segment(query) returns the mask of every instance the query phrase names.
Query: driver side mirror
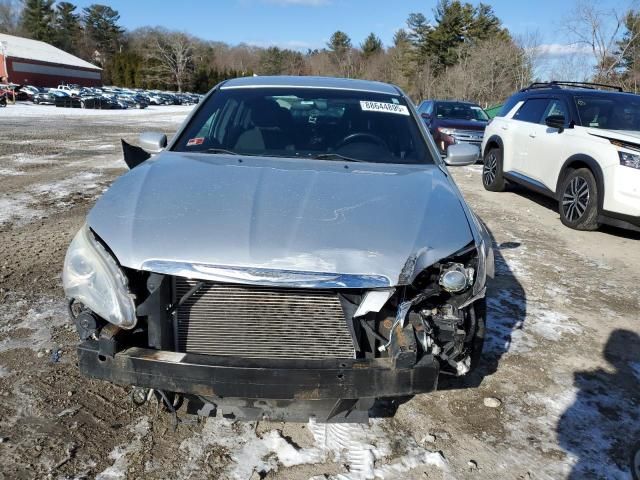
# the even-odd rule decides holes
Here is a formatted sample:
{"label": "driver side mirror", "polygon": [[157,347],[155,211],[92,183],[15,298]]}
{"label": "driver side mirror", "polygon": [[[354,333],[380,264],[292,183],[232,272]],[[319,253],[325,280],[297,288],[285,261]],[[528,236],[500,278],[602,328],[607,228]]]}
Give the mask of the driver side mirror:
{"label": "driver side mirror", "polygon": [[431,115],[428,113],[421,113],[420,115],[423,119],[428,121],[431,120]]}
{"label": "driver side mirror", "polygon": [[158,153],[166,147],[168,142],[165,134],[158,132],[144,132],[140,134],[139,139],[140,147],[152,153]]}
{"label": "driver side mirror", "polygon": [[551,128],[558,129],[558,133],[562,133],[564,129],[565,125],[565,119],[564,115],[551,115],[545,118],[545,124]]}
{"label": "driver side mirror", "polygon": [[480,155],[480,150],[477,146],[469,144],[452,144],[447,149],[447,155],[444,159],[446,165],[451,166],[463,166],[475,164],[478,160]]}

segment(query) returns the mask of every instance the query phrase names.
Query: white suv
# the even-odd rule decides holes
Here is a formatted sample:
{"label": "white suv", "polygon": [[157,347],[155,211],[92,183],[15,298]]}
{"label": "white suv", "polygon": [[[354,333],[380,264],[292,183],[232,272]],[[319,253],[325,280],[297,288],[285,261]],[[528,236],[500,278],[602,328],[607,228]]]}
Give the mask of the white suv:
{"label": "white suv", "polygon": [[568,227],[581,230],[595,230],[603,223],[640,231],[640,97],[606,85],[568,82],[550,82],[533,84],[510,97],[497,117],[487,126],[482,145],[484,163],[482,178],[484,187],[491,191],[503,191],[507,182],[514,182],[558,200],[561,221]]}

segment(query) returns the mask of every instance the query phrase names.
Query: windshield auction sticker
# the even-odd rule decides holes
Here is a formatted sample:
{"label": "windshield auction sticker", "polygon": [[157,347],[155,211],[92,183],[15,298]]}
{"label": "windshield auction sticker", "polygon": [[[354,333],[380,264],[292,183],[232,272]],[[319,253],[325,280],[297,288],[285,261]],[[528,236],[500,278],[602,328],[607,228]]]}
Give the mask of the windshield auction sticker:
{"label": "windshield auction sticker", "polygon": [[391,113],[409,116],[410,114],[408,108],[404,105],[399,105],[392,103],[379,102],[371,101],[360,101],[360,106],[363,111],[373,111]]}

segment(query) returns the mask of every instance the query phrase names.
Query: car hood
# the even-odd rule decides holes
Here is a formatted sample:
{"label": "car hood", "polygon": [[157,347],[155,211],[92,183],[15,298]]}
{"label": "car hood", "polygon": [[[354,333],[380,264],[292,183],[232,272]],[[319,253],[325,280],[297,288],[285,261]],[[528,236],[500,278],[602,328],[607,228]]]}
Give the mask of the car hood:
{"label": "car hood", "polygon": [[624,130],[614,130],[604,129],[585,127],[588,133],[592,135],[597,136],[602,138],[613,139],[624,141],[632,143],[640,144],[640,131]]}
{"label": "car hood", "polygon": [[139,270],[155,270],[148,265],[176,263],[300,272],[317,272],[385,278],[388,285],[408,284],[424,268],[468,245],[473,237],[458,191],[441,169],[434,165],[397,165],[317,160],[174,153],[164,152],[137,167],[118,179],[100,199],[89,214],[88,224],[109,247],[123,266]]}
{"label": "car hood", "polygon": [[487,125],[487,122],[456,119],[440,119],[436,118],[433,123],[438,127],[459,129],[484,131]]}

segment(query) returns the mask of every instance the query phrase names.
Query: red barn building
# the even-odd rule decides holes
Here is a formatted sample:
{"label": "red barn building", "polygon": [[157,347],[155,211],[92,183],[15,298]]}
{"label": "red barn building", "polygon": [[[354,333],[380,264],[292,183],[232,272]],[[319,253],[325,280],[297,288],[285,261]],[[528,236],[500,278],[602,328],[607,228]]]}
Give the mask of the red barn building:
{"label": "red barn building", "polygon": [[0,83],[10,83],[48,87],[55,87],[61,84],[77,84],[83,86],[102,86],[101,69],[90,63],[44,42],[0,33]]}

